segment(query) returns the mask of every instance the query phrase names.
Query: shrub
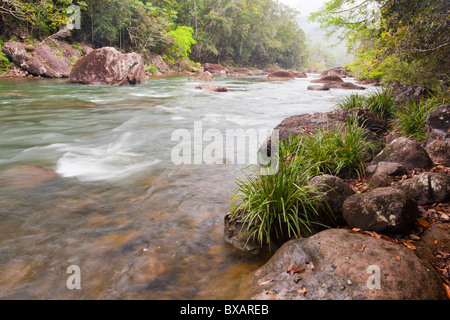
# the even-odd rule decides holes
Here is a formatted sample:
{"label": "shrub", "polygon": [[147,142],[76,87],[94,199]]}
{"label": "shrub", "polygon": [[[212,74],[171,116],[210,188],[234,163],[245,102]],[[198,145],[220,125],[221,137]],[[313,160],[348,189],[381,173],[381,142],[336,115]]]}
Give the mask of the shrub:
{"label": "shrub", "polygon": [[1,50],[1,49],[4,43],[0,42],[0,74],[4,72],[9,70],[10,69],[12,64],[11,63],[10,61]]}
{"label": "shrub", "polygon": [[370,111],[378,115],[383,119],[387,119],[393,115],[395,106],[394,94],[392,90],[386,89],[381,89],[367,97],[366,104],[366,108]]}
{"label": "shrub", "polygon": [[355,108],[360,109],[365,108],[367,99],[368,98],[364,96],[356,93],[357,94],[352,94],[349,96],[347,96],[338,100],[336,105],[336,109],[342,110],[346,110],[355,109]]}

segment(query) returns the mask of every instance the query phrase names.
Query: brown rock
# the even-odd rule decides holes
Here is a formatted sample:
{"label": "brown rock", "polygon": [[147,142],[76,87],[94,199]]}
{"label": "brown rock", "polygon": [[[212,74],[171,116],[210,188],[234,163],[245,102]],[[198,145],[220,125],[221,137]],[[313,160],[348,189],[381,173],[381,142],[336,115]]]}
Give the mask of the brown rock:
{"label": "brown rock", "polygon": [[292,72],[286,71],[277,71],[269,74],[266,79],[270,81],[287,81],[294,80],[295,78],[294,74]]}
{"label": "brown rock", "polygon": [[35,165],[24,165],[9,169],[4,172],[0,174],[0,178],[1,184],[9,187],[20,188],[34,188],[45,182],[57,177],[57,174],[52,170],[43,166]]}
{"label": "brown rock", "polygon": [[225,87],[220,86],[216,85],[200,85],[195,87],[197,88],[195,89],[206,90],[216,92],[228,92],[228,89]]}
{"label": "brown rock", "polygon": [[143,60],[140,55],[135,53],[123,54],[119,52],[114,48],[110,47],[105,47],[94,51],[80,59],[74,66],[70,74],[69,81],[71,83],[119,86],[121,85],[142,83],[146,81],[146,74]]}
{"label": "brown rock", "polygon": [[326,86],[316,85],[311,85],[307,87],[307,90],[316,91],[329,91],[330,89],[330,88]]}
{"label": "brown rock", "polygon": [[381,233],[386,232],[401,232],[413,222],[415,221],[419,213],[417,203],[403,191],[389,187],[375,189],[369,192],[355,195],[346,199],[343,206],[343,216],[349,226],[366,230],[376,231]]}
{"label": "brown rock", "polygon": [[[293,240],[285,244],[270,260],[267,264],[244,278],[241,284],[238,300],[267,300],[271,299],[282,300],[445,300],[446,296],[440,277],[432,265],[419,259],[412,251],[404,246],[359,233],[341,229],[331,229],[317,234],[309,238]],[[286,272],[290,269],[295,270],[304,270],[300,273]]]}
{"label": "brown rock", "polygon": [[343,67],[335,67],[333,68],[327,69],[326,71],[322,72],[321,76],[337,76],[341,78],[344,78],[349,77],[346,71]]}
{"label": "brown rock", "polygon": [[311,83],[323,83],[327,84],[332,83],[343,83],[344,81],[343,79],[338,76],[333,75],[330,75],[326,76],[322,76],[321,78],[314,80],[311,81]]}
{"label": "brown rock", "polygon": [[229,69],[219,64],[205,63],[203,67],[205,72],[208,71],[213,74],[226,75],[229,71]]}
{"label": "brown rock", "polygon": [[419,168],[429,169],[433,166],[433,162],[424,148],[422,148],[416,141],[406,138],[402,137],[395,140],[390,144],[380,153],[376,156],[372,162],[372,164],[377,164],[382,161],[395,162],[399,163],[403,165],[408,169],[412,169]]}

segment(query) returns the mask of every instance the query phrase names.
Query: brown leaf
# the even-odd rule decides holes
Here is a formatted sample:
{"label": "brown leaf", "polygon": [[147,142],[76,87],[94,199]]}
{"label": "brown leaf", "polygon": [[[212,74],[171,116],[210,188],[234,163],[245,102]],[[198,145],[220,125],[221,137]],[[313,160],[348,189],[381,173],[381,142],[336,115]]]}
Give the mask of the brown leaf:
{"label": "brown leaf", "polygon": [[363,246],[362,246],[360,251],[363,252],[364,252],[364,251],[366,247],[366,246],[364,243]]}
{"label": "brown leaf", "polygon": [[431,226],[431,224],[427,221],[423,219],[419,218],[418,217],[417,221],[420,225],[426,228],[430,228]]}
{"label": "brown leaf", "polygon": [[444,287],[445,288],[448,299],[450,299],[450,288],[447,284],[443,283]]}
{"label": "brown leaf", "polygon": [[305,271],[307,269],[304,268],[300,268],[298,269],[294,271],[293,270],[293,274],[301,273]]}
{"label": "brown leaf", "polygon": [[407,247],[412,250],[417,250],[417,247],[404,241],[403,240],[403,244]]}
{"label": "brown leaf", "polygon": [[401,257],[398,255],[396,255],[397,260],[400,261],[401,261]]}
{"label": "brown leaf", "polygon": [[291,264],[286,270],[287,273],[291,273],[294,267],[294,264]]}
{"label": "brown leaf", "polygon": [[275,296],[272,294],[270,294],[270,299],[272,300],[276,300]]}
{"label": "brown leaf", "polygon": [[353,228],[352,231],[356,232],[360,232],[362,230],[358,228]]}
{"label": "brown leaf", "polygon": [[271,280],[268,280],[258,284],[258,286],[263,286],[268,284],[274,281],[272,280],[274,279],[269,279]]}
{"label": "brown leaf", "polygon": [[314,265],[311,261],[309,264],[311,268],[311,270],[314,270],[315,266]]}
{"label": "brown leaf", "polygon": [[305,287],[304,286],[302,290],[297,290],[298,293],[305,294],[307,293],[307,291]]}

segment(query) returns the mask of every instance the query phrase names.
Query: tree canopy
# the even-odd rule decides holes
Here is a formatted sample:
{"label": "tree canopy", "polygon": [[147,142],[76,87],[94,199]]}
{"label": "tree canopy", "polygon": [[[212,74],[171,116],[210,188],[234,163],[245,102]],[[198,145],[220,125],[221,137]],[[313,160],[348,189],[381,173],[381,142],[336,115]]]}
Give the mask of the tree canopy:
{"label": "tree canopy", "polygon": [[311,15],[311,19],[320,22],[323,27],[329,30],[330,34],[339,33],[341,39],[349,40],[350,48],[355,53],[357,60],[347,67],[357,76],[361,78],[373,78],[386,81],[434,85],[443,83],[448,85],[450,78],[450,38],[449,25],[450,3],[446,0],[330,0],[319,11]]}
{"label": "tree canopy", "polygon": [[212,62],[251,67],[257,67],[274,65],[286,68],[300,68],[306,66],[310,58],[305,34],[296,21],[297,11],[274,0],[108,0],[2,0],[0,7],[0,24],[4,37],[25,28],[30,32],[33,37],[42,38],[56,32],[65,25],[70,14],[66,9],[72,5],[81,7],[81,29],[72,32],[78,41],[87,41],[98,47],[105,46],[115,46],[125,50],[134,50],[142,53],[155,52],[166,56],[173,61],[182,58],[188,58],[200,62]]}

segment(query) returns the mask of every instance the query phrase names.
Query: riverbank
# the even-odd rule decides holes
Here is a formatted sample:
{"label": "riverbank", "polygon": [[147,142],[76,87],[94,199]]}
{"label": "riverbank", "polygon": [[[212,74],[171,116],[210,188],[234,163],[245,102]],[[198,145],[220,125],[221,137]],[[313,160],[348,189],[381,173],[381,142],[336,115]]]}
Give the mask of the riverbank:
{"label": "riverbank", "polygon": [[[320,196],[313,206],[318,208],[318,218],[311,211],[308,220],[301,222],[314,229],[313,233],[290,241],[286,234],[280,237],[283,229],[277,231],[278,238],[271,243],[273,256],[268,263],[244,279],[241,289],[240,299],[316,300],[321,299],[335,300],[348,299],[422,299],[429,300],[449,298],[449,272],[450,160],[448,131],[450,120],[450,104],[443,104],[430,108],[423,129],[426,135],[420,143],[413,139],[404,137],[398,128],[401,124],[392,109],[387,114],[385,108],[378,108],[378,115],[363,109],[354,109],[356,100],[361,106],[364,98],[353,95],[344,102],[340,101],[340,110],[324,113],[296,115],[286,119],[276,127],[282,140],[289,141],[294,137],[305,137],[289,142],[308,148],[311,136],[327,135],[337,127],[346,131],[345,123],[357,114],[359,125],[370,131],[371,140],[385,145],[363,162],[364,168],[362,175],[335,174],[319,175],[302,187],[295,187],[305,191],[315,187]],[[242,179],[240,192],[243,203],[233,212],[225,218],[225,238],[231,244],[249,253],[258,255],[267,252],[267,244],[262,243],[261,233],[251,239],[246,232],[256,232],[252,224],[259,220],[246,215],[247,210],[256,210],[245,196],[250,186]],[[404,91],[398,92],[392,97],[395,101],[395,109],[418,104],[426,106],[420,99],[420,87],[405,101]],[[283,172],[296,164],[296,153],[283,157],[278,179],[288,179]],[[264,190],[271,187],[267,183],[272,180],[253,178],[261,186],[253,190],[252,202],[264,197]],[[311,227],[315,218],[330,226],[332,230],[324,231]],[[298,219],[302,220],[309,204],[305,198],[297,210]],[[267,201],[276,202],[283,190],[277,189]],[[376,279],[366,275],[375,272],[371,267],[377,267],[379,287],[374,286]],[[322,217],[330,210],[336,220],[332,222]],[[275,210],[273,220],[284,221],[286,231],[291,222],[276,217]],[[275,231],[266,230],[266,234],[275,238]],[[301,152],[301,162],[308,161],[308,157]],[[294,209],[285,207],[282,212],[290,213]],[[260,222],[268,225],[269,219]],[[318,158],[318,164],[326,158]],[[295,232],[294,226],[290,226],[291,232]],[[335,153],[341,148],[336,145]],[[326,148],[323,141],[321,147]]]}

